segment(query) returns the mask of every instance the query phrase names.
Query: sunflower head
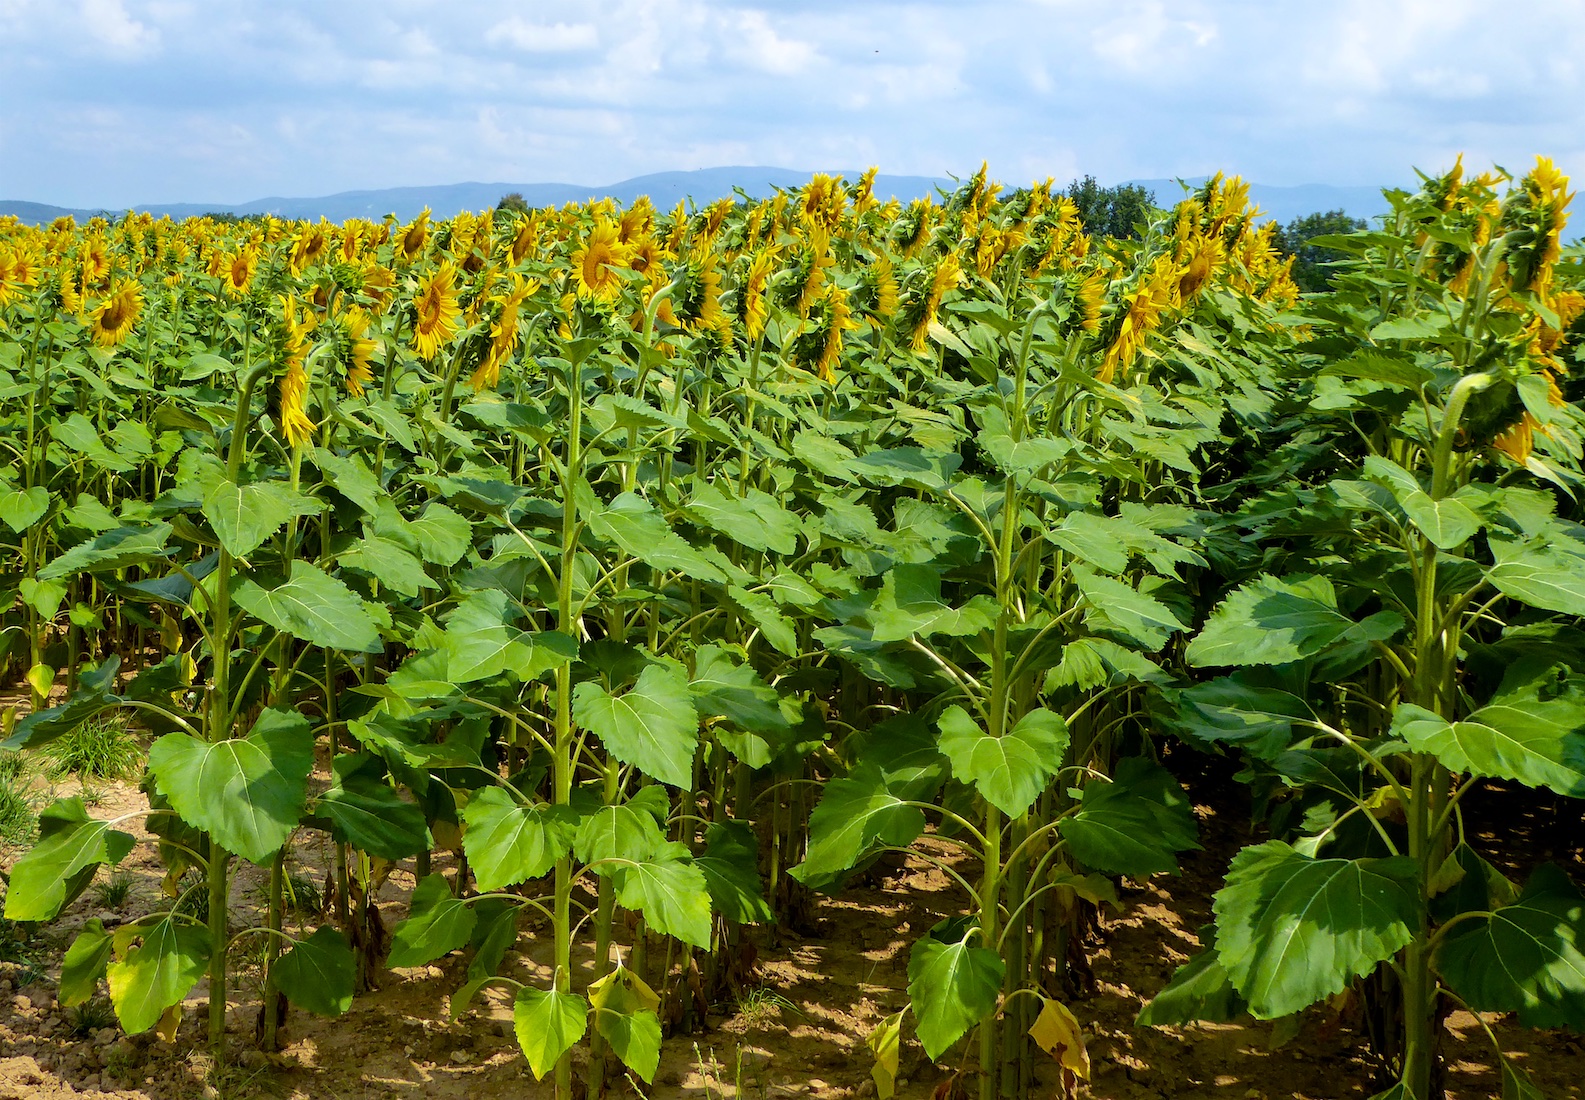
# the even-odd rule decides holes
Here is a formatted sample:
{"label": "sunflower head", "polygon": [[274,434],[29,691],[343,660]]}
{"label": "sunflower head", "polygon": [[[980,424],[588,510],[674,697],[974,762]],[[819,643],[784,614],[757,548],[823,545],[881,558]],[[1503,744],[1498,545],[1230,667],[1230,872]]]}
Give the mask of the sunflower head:
{"label": "sunflower head", "polygon": [[859,276],[859,290],[856,300],[857,307],[873,325],[884,325],[897,310],[899,302],[899,290],[894,267],[889,257],[882,255],[863,267]]}
{"label": "sunflower head", "polygon": [[853,316],[847,292],[833,283],[813,306],[799,334],[793,341],[792,353],[795,360],[807,369],[812,368],[827,384],[836,382],[836,370],[844,344],[844,333],[859,328],[859,323]]}
{"label": "sunflower head", "polygon": [[330,338],[331,358],[341,369],[346,390],[354,397],[361,397],[373,376],[372,360],[376,349],[376,342],[366,336],[372,319],[362,307],[352,306],[334,322]]}
{"label": "sunflower head", "polygon": [[112,347],[120,343],[130,333],[142,310],[144,301],[140,285],[133,278],[123,278],[117,281],[92,314],[91,330],[94,343],[100,347]]}
{"label": "sunflower head", "polygon": [[1534,292],[1544,296],[1550,289],[1554,267],[1560,255],[1560,235],[1568,220],[1567,208],[1574,195],[1567,189],[1569,181],[1548,158],[1538,157],[1536,166],[1510,194],[1502,209],[1501,224],[1507,241],[1506,260],[1511,288],[1517,292]]}
{"label": "sunflower head", "polygon": [[749,341],[757,341],[764,333],[769,317],[769,301],[767,295],[770,280],[776,268],[777,249],[773,246],[757,252],[747,263],[747,270],[739,284],[737,299],[737,317]]}
{"label": "sunflower head", "polygon": [[609,303],[619,296],[623,283],[620,271],[628,266],[629,249],[620,242],[618,227],[605,218],[597,218],[580,246],[573,254],[571,259],[578,297]]}
{"label": "sunflower head", "polygon": [[441,347],[449,344],[459,333],[457,321],[461,311],[458,303],[457,268],[449,260],[442,263],[428,275],[419,280],[411,305],[413,316],[413,331],[412,342],[415,353],[427,362],[433,360]]}
{"label": "sunflower head", "polygon": [[411,261],[422,255],[428,242],[430,210],[426,207],[412,223],[402,229],[396,240],[396,251],[398,256],[404,260]]}

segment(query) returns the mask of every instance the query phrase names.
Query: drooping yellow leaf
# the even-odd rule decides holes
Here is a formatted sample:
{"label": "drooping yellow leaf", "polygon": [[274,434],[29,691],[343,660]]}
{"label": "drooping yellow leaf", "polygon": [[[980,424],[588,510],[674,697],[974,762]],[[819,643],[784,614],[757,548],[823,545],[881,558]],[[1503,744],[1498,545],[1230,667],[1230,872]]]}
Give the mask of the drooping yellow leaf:
{"label": "drooping yellow leaf", "polygon": [[903,1012],[899,1011],[883,1020],[867,1037],[866,1043],[877,1059],[871,1070],[871,1075],[876,1085],[878,1100],[889,1100],[894,1095],[900,1055],[900,1030]]}
{"label": "drooping yellow leaf", "polygon": [[166,1042],[174,1042],[177,1034],[182,1015],[180,1003],[169,1007],[160,1018],[155,1029],[160,1039]]}
{"label": "drooping yellow leaf", "polygon": [[1028,1033],[1040,1047],[1059,1061],[1062,1067],[1084,1080],[1088,1080],[1090,1073],[1090,1061],[1080,1027],[1076,1019],[1066,1007],[1056,1000],[1042,998],[1044,1007]]}
{"label": "drooping yellow leaf", "polygon": [[661,999],[638,975],[619,964],[613,971],[589,985],[587,991],[589,1003],[598,1010],[614,1012],[620,1015],[629,1015],[641,1011],[658,1011]]}

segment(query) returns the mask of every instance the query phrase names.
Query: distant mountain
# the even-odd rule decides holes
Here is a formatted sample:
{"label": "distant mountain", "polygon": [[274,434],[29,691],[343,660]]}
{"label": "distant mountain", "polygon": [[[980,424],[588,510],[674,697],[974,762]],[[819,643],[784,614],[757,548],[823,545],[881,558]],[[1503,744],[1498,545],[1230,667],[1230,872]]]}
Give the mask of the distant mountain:
{"label": "distant mountain", "polygon": [[[797,188],[813,173],[782,168],[734,166],[646,175],[604,186],[560,183],[468,183],[355,191],[310,198],[268,197],[237,205],[192,203],[134,205],[131,209],[179,219],[208,213],[271,214],[285,218],[342,221],[354,217],[378,220],[389,213],[406,222],[427,206],[437,218],[493,208],[503,195],[518,191],[531,206],[548,206],[608,197],[626,204],[645,194],[663,211],[688,198],[699,205],[732,195],[736,188],[755,198],[770,196],[776,188]],[[1342,209],[1356,217],[1369,218],[1388,210],[1378,188],[1317,185],[1283,187],[1251,184],[1251,198],[1269,216],[1283,222],[1309,213]],[[879,175],[874,186],[877,196],[910,200],[957,186],[949,178]],[[0,215],[14,215],[27,224],[44,224],[69,213],[80,220],[106,211],[70,209],[31,202],[0,200]],[[1171,206],[1183,190],[1176,179],[1128,180],[1153,192],[1158,204]],[[850,171],[842,173],[851,181],[861,173]],[[1203,178],[1186,180],[1191,186],[1203,182]]]}

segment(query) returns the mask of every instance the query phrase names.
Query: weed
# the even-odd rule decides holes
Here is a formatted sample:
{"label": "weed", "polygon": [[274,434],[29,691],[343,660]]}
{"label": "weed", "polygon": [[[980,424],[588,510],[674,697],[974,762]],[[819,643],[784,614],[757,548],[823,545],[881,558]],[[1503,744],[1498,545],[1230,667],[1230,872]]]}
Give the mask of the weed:
{"label": "weed", "polygon": [[34,801],[20,778],[0,778],[0,843],[12,846],[21,846],[31,843],[35,832],[36,820]]}
{"label": "weed", "polygon": [[768,1016],[774,1014],[791,1013],[797,1016],[803,1016],[803,1011],[786,997],[765,985],[760,985],[746,991],[737,1001],[737,1013],[750,1025],[760,1024]]}
{"label": "weed", "polygon": [[86,1038],[102,1028],[116,1026],[116,1016],[109,1000],[102,997],[95,997],[69,1010],[67,1017],[67,1024],[72,1034],[78,1038]]}
{"label": "weed", "polygon": [[48,769],[51,778],[59,779],[73,773],[86,782],[89,778],[104,781],[131,778],[141,769],[144,755],[135,736],[127,729],[125,719],[100,716],[85,721],[74,730],[52,742],[42,750],[49,762]]}
{"label": "weed", "polygon": [[41,949],[35,928],[26,923],[13,921],[0,917],[0,963],[9,963],[18,969],[13,978],[18,988],[34,983],[45,973],[40,965]]}
{"label": "weed", "polygon": [[283,884],[283,899],[286,909],[299,916],[315,916],[323,913],[325,905],[323,896],[319,887],[311,876],[299,871],[293,871],[286,875]]}
{"label": "weed", "polygon": [[119,910],[126,904],[130,896],[132,881],[131,876],[124,872],[116,872],[95,888],[95,900],[101,908]]}

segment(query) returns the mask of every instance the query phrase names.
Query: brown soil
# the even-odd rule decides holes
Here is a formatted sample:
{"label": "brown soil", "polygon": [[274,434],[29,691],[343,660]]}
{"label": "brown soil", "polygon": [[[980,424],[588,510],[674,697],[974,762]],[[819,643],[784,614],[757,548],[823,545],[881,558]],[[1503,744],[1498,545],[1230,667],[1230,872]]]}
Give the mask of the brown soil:
{"label": "brown soil", "polygon": [[[119,910],[106,909],[92,888],[54,924],[37,930],[28,944],[0,953],[16,961],[0,963],[0,1100],[61,1100],[66,1097],[172,1100],[190,1097],[269,1097],[281,1100],[372,1100],[386,1096],[462,1100],[550,1096],[549,1086],[535,1083],[513,1037],[508,996],[488,989],[456,1023],[449,1021],[449,994],[465,982],[463,962],[383,973],[379,988],[356,998],[348,1018],[326,1021],[294,1010],[288,1018],[283,1052],[267,1057],[252,1044],[258,1001],[257,971],[239,960],[231,1001],[232,1068],[215,1076],[202,1039],[207,988],[194,988],[175,1042],[121,1034],[107,1015],[85,1034],[73,1033],[74,1011],[59,1008],[53,991],[62,953],[84,921],[97,916],[109,927],[159,905],[162,867],[138,817],[121,826],[145,838],[123,866],[134,880],[130,897]],[[1217,778],[1187,775],[1202,827],[1203,850],[1185,855],[1182,875],[1123,885],[1124,913],[1104,913],[1091,951],[1095,991],[1069,1005],[1086,1029],[1094,1074],[1078,1095],[1107,1100],[1226,1098],[1325,1100],[1371,1096],[1376,1090],[1352,1013],[1309,1012],[1295,1036],[1256,1021],[1185,1028],[1134,1028],[1140,1007],[1199,946],[1195,931],[1210,920],[1210,900],[1233,853],[1252,839],[1241,788]],[[874,1095],[863,1037],[884,1017],[904,1006],[908,949],[939,917],[962,911],[952,881],[923,860],[911,860],[886,883],[819,900],[809,937],[783,931],[775,946],[761,941],[757,976],[735,1005],[715,1005],[703,1031],[667,1039],[651,1097],[856,1098]],[[1504,1017],[1488,1016],[1505,1051],[1532,1074],[1547,1098],[1585,1098],[1585,1053],[1576,1034],[1524,1031]],[[1448,1020],[1449,1099],[1473,1100],[1502,1094],[1487,1038],[1477,1020],[1461,1012]],[[906,1030],[899,1096],[927,1098],[948,1080],[948,1072],[928,1064]],[[522,981],[546,982],[546,931],[525,925],[508,972]],[[236,876],[232,917],[240,928],[259,921],[264,873],[245,865]],[[387,928],[403,918],[414,879],[408,863],[392,873],[376,898]],[[134,786],[112,783],[93,792],[95,817],[135,814],[147,804]],[[323,880],[323,853],[310,838],[295,851],[300,865]],[[1518,874],[1535,861],[1522,836],[1505,870]],[[1049,1070],[1035,1095],[1061,1095]],[[1585,879],[1585,866],[1569,851],[1575,877]],[[433,869],[451,873],[455,864],[438,856]],[[54,794],[76,793],[75,783],[65,783]]]}

